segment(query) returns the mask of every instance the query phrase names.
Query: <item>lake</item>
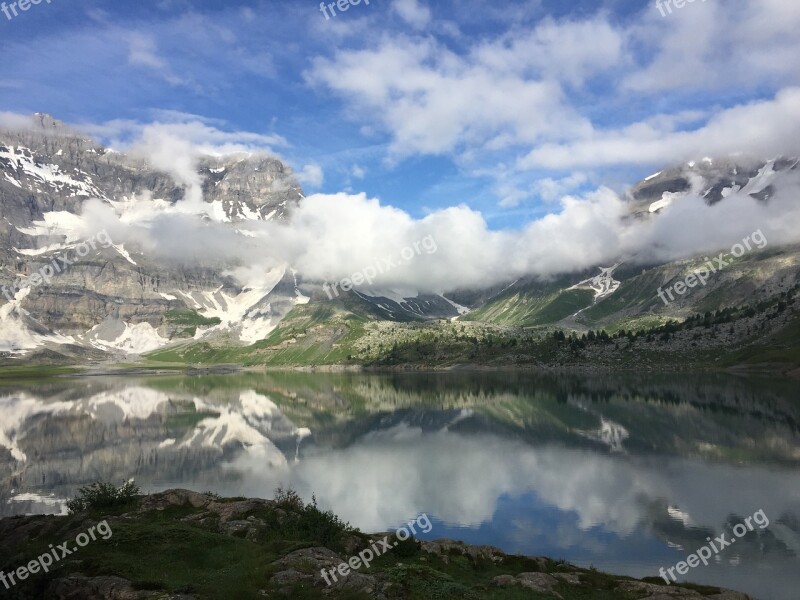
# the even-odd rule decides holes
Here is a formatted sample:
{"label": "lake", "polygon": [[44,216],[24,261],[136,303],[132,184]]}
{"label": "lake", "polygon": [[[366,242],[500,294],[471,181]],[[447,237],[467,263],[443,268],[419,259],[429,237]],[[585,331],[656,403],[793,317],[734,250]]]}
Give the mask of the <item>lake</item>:
{"label": "lake", "polygon": [[0,387],[0,515],[63,512],[65,501],[81,486],[99,480],[118,483],[133,477],[146,493],[179,486],[228,496],[271,497],[278,486],[292,488],[365,531],[386,531],[427,512],[434,526],[425,539],[450,538],[496,546],[507,552],[561,558],[578,565],[636,577],[653,576],[760,510],[770,525],[754,528],[703,566],[689,570],[686,580],[743,590],[763,600],[796,600],[800,586],[800,387],[799,382],[723,375],[647,374],[550,375],[497,372],[362,374],[269,373],[207,376],[89,377],[7,382]]}

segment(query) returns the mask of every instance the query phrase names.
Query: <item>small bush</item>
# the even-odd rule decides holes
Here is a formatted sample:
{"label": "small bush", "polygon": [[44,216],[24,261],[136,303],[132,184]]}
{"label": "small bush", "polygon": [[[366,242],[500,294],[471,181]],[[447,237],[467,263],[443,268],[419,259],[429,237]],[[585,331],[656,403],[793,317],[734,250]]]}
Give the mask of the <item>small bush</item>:
{"label": "small bush", "polygon": [[285,510],[296,512],[302,512],[305,508],[305,503],[296,491],[289,489],[284,490],[282,487],[278,487],[275,491],[274,496],[274,500],[277,506]]}
{"label": "small bush", "polygon": [[73,514],[90,510],[101,510],[129,504],[141,493],[140,488],[131,480],[117,487],[112,484],[99,482],[80,488],[77,496],[67,502],[68,513]]}
{"label": "small bush", "polygon": [[337,549],[344,535],[354,533],[358,531],[342,520],[331,511],[323,511],[318,508],[316,498],[312,495],[312,501],[307,505],[295,490],[278,488],[275,492],[274,500],[277,507],[283,509],[287,514],[282,518],[278,520],[275,514],[271,515],[272,522],[268,522],[269,537],[295,541],[313,541]]}
{"label": "small bush", "polygon": [[393,554],[400,558],[412,558],[418,554],[421,546],[419,542],[413,537],[409,537],[408,539],[402,540],[397,539]]}

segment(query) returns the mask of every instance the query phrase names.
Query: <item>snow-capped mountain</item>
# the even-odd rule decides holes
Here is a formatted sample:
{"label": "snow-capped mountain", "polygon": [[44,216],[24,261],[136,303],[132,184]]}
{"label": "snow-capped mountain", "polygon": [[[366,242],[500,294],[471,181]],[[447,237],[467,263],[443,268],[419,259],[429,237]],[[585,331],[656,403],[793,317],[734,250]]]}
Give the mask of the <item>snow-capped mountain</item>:
{"label": "snow-capped mountain", "polygon": [[[304,194],[291,170],[274,157],[244,154],[201,158],[197,167],[201,187],[194,203],[188,202],[189,188],[175,183],[175,178],[138,158],[110,150],[45,114],[36,114],[32,130],[0,129],[0,286],[0,352],[18,356],[45,348],[69,355],[114,353],[141,354],[178,341],[220,339],[232,344],[251,344],[265,338],[294,306],[307,303],[320,288],[302,280],[302,276],[287,263],[246,275],[246,282],[232,274],[237,265],[226,259],[165,264],[140,247],[112,242],[93,246],[87,254],[76,259],[75,254],[90,232],[82,215],[87,200],[98,199],[124,224],[146,224],[159,218],[192,214],[209,223],[230,227],[244,244],[253,234],[246,222],[285,221]],[[364,290],[355,295],[376,318],[399,320],[455,317],[469,310],[438,295],[421,295],[415,290]],[[53,264],[59,275],[37,286],[15,288],[14,281],[40,272]]]}
{"label": "snow-capped mountain", "polygon": [[734,159],[713,159],[707,157],[699,161],[692,161],[678,167],[658,172],[646,178],[631,189],[629,195],[637,212],[657,212],[669,205],[678,198],[689,194],[700,197],[709,205],[717,204],[733,193],[745,194],[760,202],[768,202],[783,178],[787,173],[800,171],[800,159],[783,157],[768,160]]}
{"label": "snow-capped mountain", "polygon": [[[295,307],[325,301],[322,283],[308,281],[288,263],[246,269],[229,256],[166,262],[148,252],[148,245],[100,239],[87,224],[84,211],[90,199],[114,215],[117,222],[140,226],[161,219],[189,215],[196,222],[233,235],[226,243],[246,249],[255,226],[288,221],[304,195],[290,168],[266,155],[242,154],[199,159],[196,189],[136,157],[112,151],[41,113],[30,130],[0,129],[0,355],[55,359],[145,353],[173,344],[191,342],[249,345],[267,338]],[[577,317],[590,318],[587,307],[624,296],[613,311],[596,309],[607,320],[661,309],[652,294],[659,284],[647,280],[648,289],[633,293],[633,281],[642,274],[640,266],[616,264],[547,281],[532,277],[444,295],[426,294],[413,289],[357,288],[334,299],[333,304],[372,320],[403,321],[463,318],[514,325],[546,325]],[[800,160],[789,157],[760,161],[708,158],[653,174],[629,190],[630,213],[640,219],[656,219],[670,204],[701,200],[716,210],[732,194],[750,196],[753,202],[767,204],[788,177],[796,181]],[[773,287],[783,289],[793,278],[794,261],[784,261],[759,281],[780,277]],[[58,271],[33,286],[31,280],[49,269]],[[659,276],[666,279],[682,271],[679,265]],[[704,292],[714,293],[712,284]]]}
{"label": "snow-capped mountain", "polygon": [[[16,354],[48,346],[68,353],[76,348],[137,353],[155,349],[177,338],[225,335],[247,344],[263,338],[294,305],[309,301],[299,288],[298,276],[285,265],[259,275],[243,286],[227,274],[223,263],[197,266],[166,265],[138,250],[126,249],[123,244],[94,244],[87,253],[80,243],[89,235],[80,215],[85,202],[93,197],[110,206],[123,223],[187,209],[179,204],[187,192],[173,178],[141,160],[107,149],[48,116],[39,114],[34,130],[0,130],[0,284],[4,285],[0,309],[0,352]],[[236,224],[245,221],[283,220],[303,195],[290,169],[274,158],[252,154],[202,159],[203,203],[192,209],[209,222]],[[57,269],[57,276],[39,285],[16,289],[13,284],[19,277],[29,277],[49,268]]]}

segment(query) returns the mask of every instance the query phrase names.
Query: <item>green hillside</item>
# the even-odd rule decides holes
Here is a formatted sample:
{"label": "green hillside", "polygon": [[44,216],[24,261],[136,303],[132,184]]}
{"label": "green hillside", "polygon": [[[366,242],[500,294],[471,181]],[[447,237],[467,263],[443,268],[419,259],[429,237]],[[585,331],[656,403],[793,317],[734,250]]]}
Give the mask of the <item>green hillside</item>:
{"label": "green hillside", "polygon": [[479,321],[496,324],[528,327],[552,324],[570,316],[591,305],[594,295],[591,289],[563,289],[572,285],[567,281],[561,280],[553,283],[533,283],[513,286],[466,316],[464,320]]}

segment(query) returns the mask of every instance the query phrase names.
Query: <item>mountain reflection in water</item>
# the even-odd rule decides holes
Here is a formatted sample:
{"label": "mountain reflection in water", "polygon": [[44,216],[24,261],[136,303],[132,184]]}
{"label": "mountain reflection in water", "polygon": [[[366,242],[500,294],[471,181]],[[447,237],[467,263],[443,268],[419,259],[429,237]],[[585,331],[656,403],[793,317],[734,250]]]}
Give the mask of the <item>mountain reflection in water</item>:
{"label": "mountain reflection in water", "polygon": [[668,567],[745,517],[762,508],[771,521],[767,529],[751,532],[708,567],[691,570],[690,580],[740,589],[765,600],[794,600],[800,584],[800,414],[795,383],[728,376],[643,375],[553,376],[500,373],[401,374],[384,375],[347,374],[249,373],[226,376],[57,379],[0,387],[0,514],[57,513],[80,486],[99,480],[118,482],[134,477],[145,492],[180,486],[230,496],[271,497],[276,486],[291,486],[308,500],[314,493],[322,504],[365,531],[387,530],[426,511],[435,521],[429,538],[449,537],[498,546],[509,552],[548,556],[631,576],[656,575],[660,566]]}

